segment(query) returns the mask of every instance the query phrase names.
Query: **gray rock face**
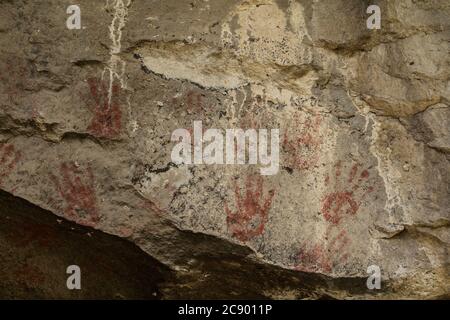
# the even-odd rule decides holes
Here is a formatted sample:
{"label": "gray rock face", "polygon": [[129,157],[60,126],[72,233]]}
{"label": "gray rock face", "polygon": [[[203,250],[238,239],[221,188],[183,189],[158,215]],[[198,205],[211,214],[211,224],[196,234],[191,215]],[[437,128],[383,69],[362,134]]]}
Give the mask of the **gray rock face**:
{"label": "gray rock face", "polygon": [[[431,298],[449,295],[450,157],[449,105],[450,97],[450,3],[446,1],[372,1],[381,8],[381,30],[368,30],[366,24],[368,2],[356,0],[322,1],[300,0],[230,1],[128,0],[80,1],[82,29],[70,31],[66,26],[66,2],[1,1],[0,30],[0,188],[69,220],[129,240],[176,273],[194,297],[224,297],[213,289],[228,277],[233,284],[249,285],[258,297],[293,298],[328,296],[339,298]],[[279,171],[274,175],[260,175],[260,164],[176,164],[171,157],[176,143],[172,138],[173,131],[184,128],[194,134],[195,121],[201,121],[204,129],[279,129]],[[381,268],[382,286],[380,290],[366,290],[367,268],[373,264]],[[174,290],[166,289],[166,298],[175,297]],[[230,297],[240,287],[230,284]]]}

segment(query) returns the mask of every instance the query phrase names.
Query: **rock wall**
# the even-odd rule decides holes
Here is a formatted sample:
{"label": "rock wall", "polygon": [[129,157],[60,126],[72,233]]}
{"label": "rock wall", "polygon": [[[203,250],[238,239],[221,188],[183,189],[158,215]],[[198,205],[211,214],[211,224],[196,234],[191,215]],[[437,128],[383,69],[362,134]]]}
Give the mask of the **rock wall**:
{"label": "rock wall", "polygon": [[[71,30],[66,27],[68,0],[41,2],[31,1],[0,1],[0,42],[0,188],[78,224],[127,239],[178,274],[184,286],[192,288],[191,296],[218,297],[226,295],[213,292],[221,282],[230,282],[230,296],[250,282],[259,297],[278,298],[330,297],[343,298],[431,298],[449,295],[450,147],[450,3],[445,1],[277,0],[139,0],[77,1],[81,11],[81,29]],[[203,133],[193,127],[199,120],[206,129],[279,130],[279,165],[276,174],[261,175],[261,164],[180,164],[173,161],[174,131],[185,128],[194,135]],[[381,7],[381,30],[368,30],[366,8],[373,3]],[[382,288],[376,291],[365,288],[370,265],[382,268]],[[193,141],[191,149],[206,147]],[[252,272],[258,268],[271,271]]]}
{"label": "rock wall", "polygon": [[[0,260],[2,271],[0,275],[0,298],[5,299],[143,299],[152,300],[162,298],[161,289],[164,288],[163,283],[170,283],[173,276],[168,269],[126,240],[81,226],[61,218],[55,219],[53,214],[0,190]],[[67,283],[69,275],[67,271],[69,266],[79,266],[81,270],[80,286],[82,290],[68,290]]]}

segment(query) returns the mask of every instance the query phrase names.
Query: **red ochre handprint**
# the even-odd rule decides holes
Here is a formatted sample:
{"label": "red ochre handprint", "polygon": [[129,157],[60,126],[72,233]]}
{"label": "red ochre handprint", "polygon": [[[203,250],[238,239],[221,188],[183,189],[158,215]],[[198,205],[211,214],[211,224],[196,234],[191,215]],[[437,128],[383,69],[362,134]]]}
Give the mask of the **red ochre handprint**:
{"label": "red ochre handprint", "polygon": [[10,144],[0,144],[0,187],[1,187],[3,180],[10,175],[17,165],[21,157],[21,153],[18,151],[16,151],[14,146]]}
{"label": "red ochre handprint", "polygon": [[[335,192],[330,193],[323,199],[321,212],[326,220],[334,224],[339,224],[342,219],[346,216],[352,216],[356,214],[360,206],[360,203],[366,195],[375,189],[371,186],[366,186],[361,189],[361,183],[367,181],[370,175],[367,169],[361,171],[359,168],[360,164],[354,164],[351,168],[348,174],[348,177],[341,177],[342,171],[342,165],[340,161],[335,165],[335,177],[334,188]],[[330,178],[328,175],[325,180],[325,185],[330,185]]]}
{"label": "red ochre handprint", "polygon": [[85,171],[78,167],[73,163],[62,163],[60,169],[61,181],[56,177],[52,175],[52,178],[61,197],[65,200],[66,206],[64,210],[65,216],[81,225],[95,227],[100,219],[95,190],[93,173],[89,166]]}
{"label": "red ochre handprint", "polygon": [[234,182],[234,190],[236,205],[236,211],[233,213],[230,209],[227,203],[225,203],[225,211],[227,215],[227,226],[229,231],[234,237],[243,242],[248,241],[262,234],[266,223],[268,219],[268,212],[271,206],[273,198],[275,194],[275,190],[270,190],[267,196],[264,196],[263,191],[263,182],[262,177],[258,176],[254,177],[250,175],[247,179],[245,187],[246,191],[244,197],[242,197],[240,189],[236,182]]}
{"label": "red ochre handprint", "polygon": [[282,145],[286,155],[285,160],[285,166],[294,169],[305,170],[310,168],[319,162],[319,157],[323,141],[323,136],[320,131],[321,127],[322,117],[318,115],[306,115],[301,117],[299,113],[295,113],[290,124],[290,128],[284,132]]}
{"label": "red ochre handprint", "polygon": [[305,272],[312,272],[327,273],[331,272],[334,268],[347,260],[349,256],[348,247],[351,242],[347,235],[346,231],[341,231],[329,241],[328,238],[330,235],[330,229],[328,229],[326,233],[326,239],[325,243],[315,244],[311,246],[303,245],[299,252],[297,257],[298,261],[296,268],[297,270]]}
{"label": "red ochre handprint", "polygon": [[115,138],[120,132],[122,124],[122,114],[119,102],[121,91],[121,86],[115,81],[111,84],[107,81],[96,78],[89,78],[88,83],[90,90],[91,97],[95,103],[93,110],[94,112],[94,116],[88,128],[88,131],[95,136],[101,138]]}

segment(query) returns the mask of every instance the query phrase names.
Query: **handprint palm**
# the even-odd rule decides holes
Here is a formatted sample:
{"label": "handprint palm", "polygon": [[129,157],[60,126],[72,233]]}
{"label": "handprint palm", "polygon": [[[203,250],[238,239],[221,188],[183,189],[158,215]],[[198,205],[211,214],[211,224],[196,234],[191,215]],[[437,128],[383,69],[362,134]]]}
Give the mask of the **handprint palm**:
{"label": "handprint palm", "polygon": [[267,197],[264,197],[263,192],[263,182],[261,177],[251,178],[253,177],[248,177],[245,185],[246,191],[243,199],[239,186],[235,183],[236,212],[233,213],[226,202],[225,206],[225,210],[227,214],[227,222],[228,228],[232,235],[241,241],[247,241],[263,233],[268,217],[268,213],[275,193],[274,190],[270,190]]}

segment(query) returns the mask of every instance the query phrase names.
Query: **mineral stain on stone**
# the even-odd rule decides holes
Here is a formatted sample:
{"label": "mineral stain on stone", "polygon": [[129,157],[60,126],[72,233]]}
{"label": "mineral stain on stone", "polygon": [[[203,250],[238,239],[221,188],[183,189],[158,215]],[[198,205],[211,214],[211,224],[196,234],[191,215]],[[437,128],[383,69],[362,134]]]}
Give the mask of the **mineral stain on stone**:
{"label": "mineral stain on stone", "polygon": [[[369,174],[368,170],[363,170],[360,175],[357,181],[354,181],[356,175],[357,175],[359,166],[358,164],[354,164],[349,171],[347,180],[345,182],[340,178],[341,174],[341,169],[342,163],[339,161],[335,166],[336,171],[335,172],[334,187],[337,191],[327,194],[322,203],[322,210],[323,215],[326,220],[335,224],[339,224],[342,219],[347,216],[352,216],[356,214],[360,206],[360,203],[368,193],[371,193],[374,189],[374,187],[370,185],[366,187],[366,191],[362,193],[356,193],[360,188],[360,184],[369,178]],[[325,180],[325,185],[330,185],[330,177],[328,174]],[[357,197],[359,202],[354,198]]]}

